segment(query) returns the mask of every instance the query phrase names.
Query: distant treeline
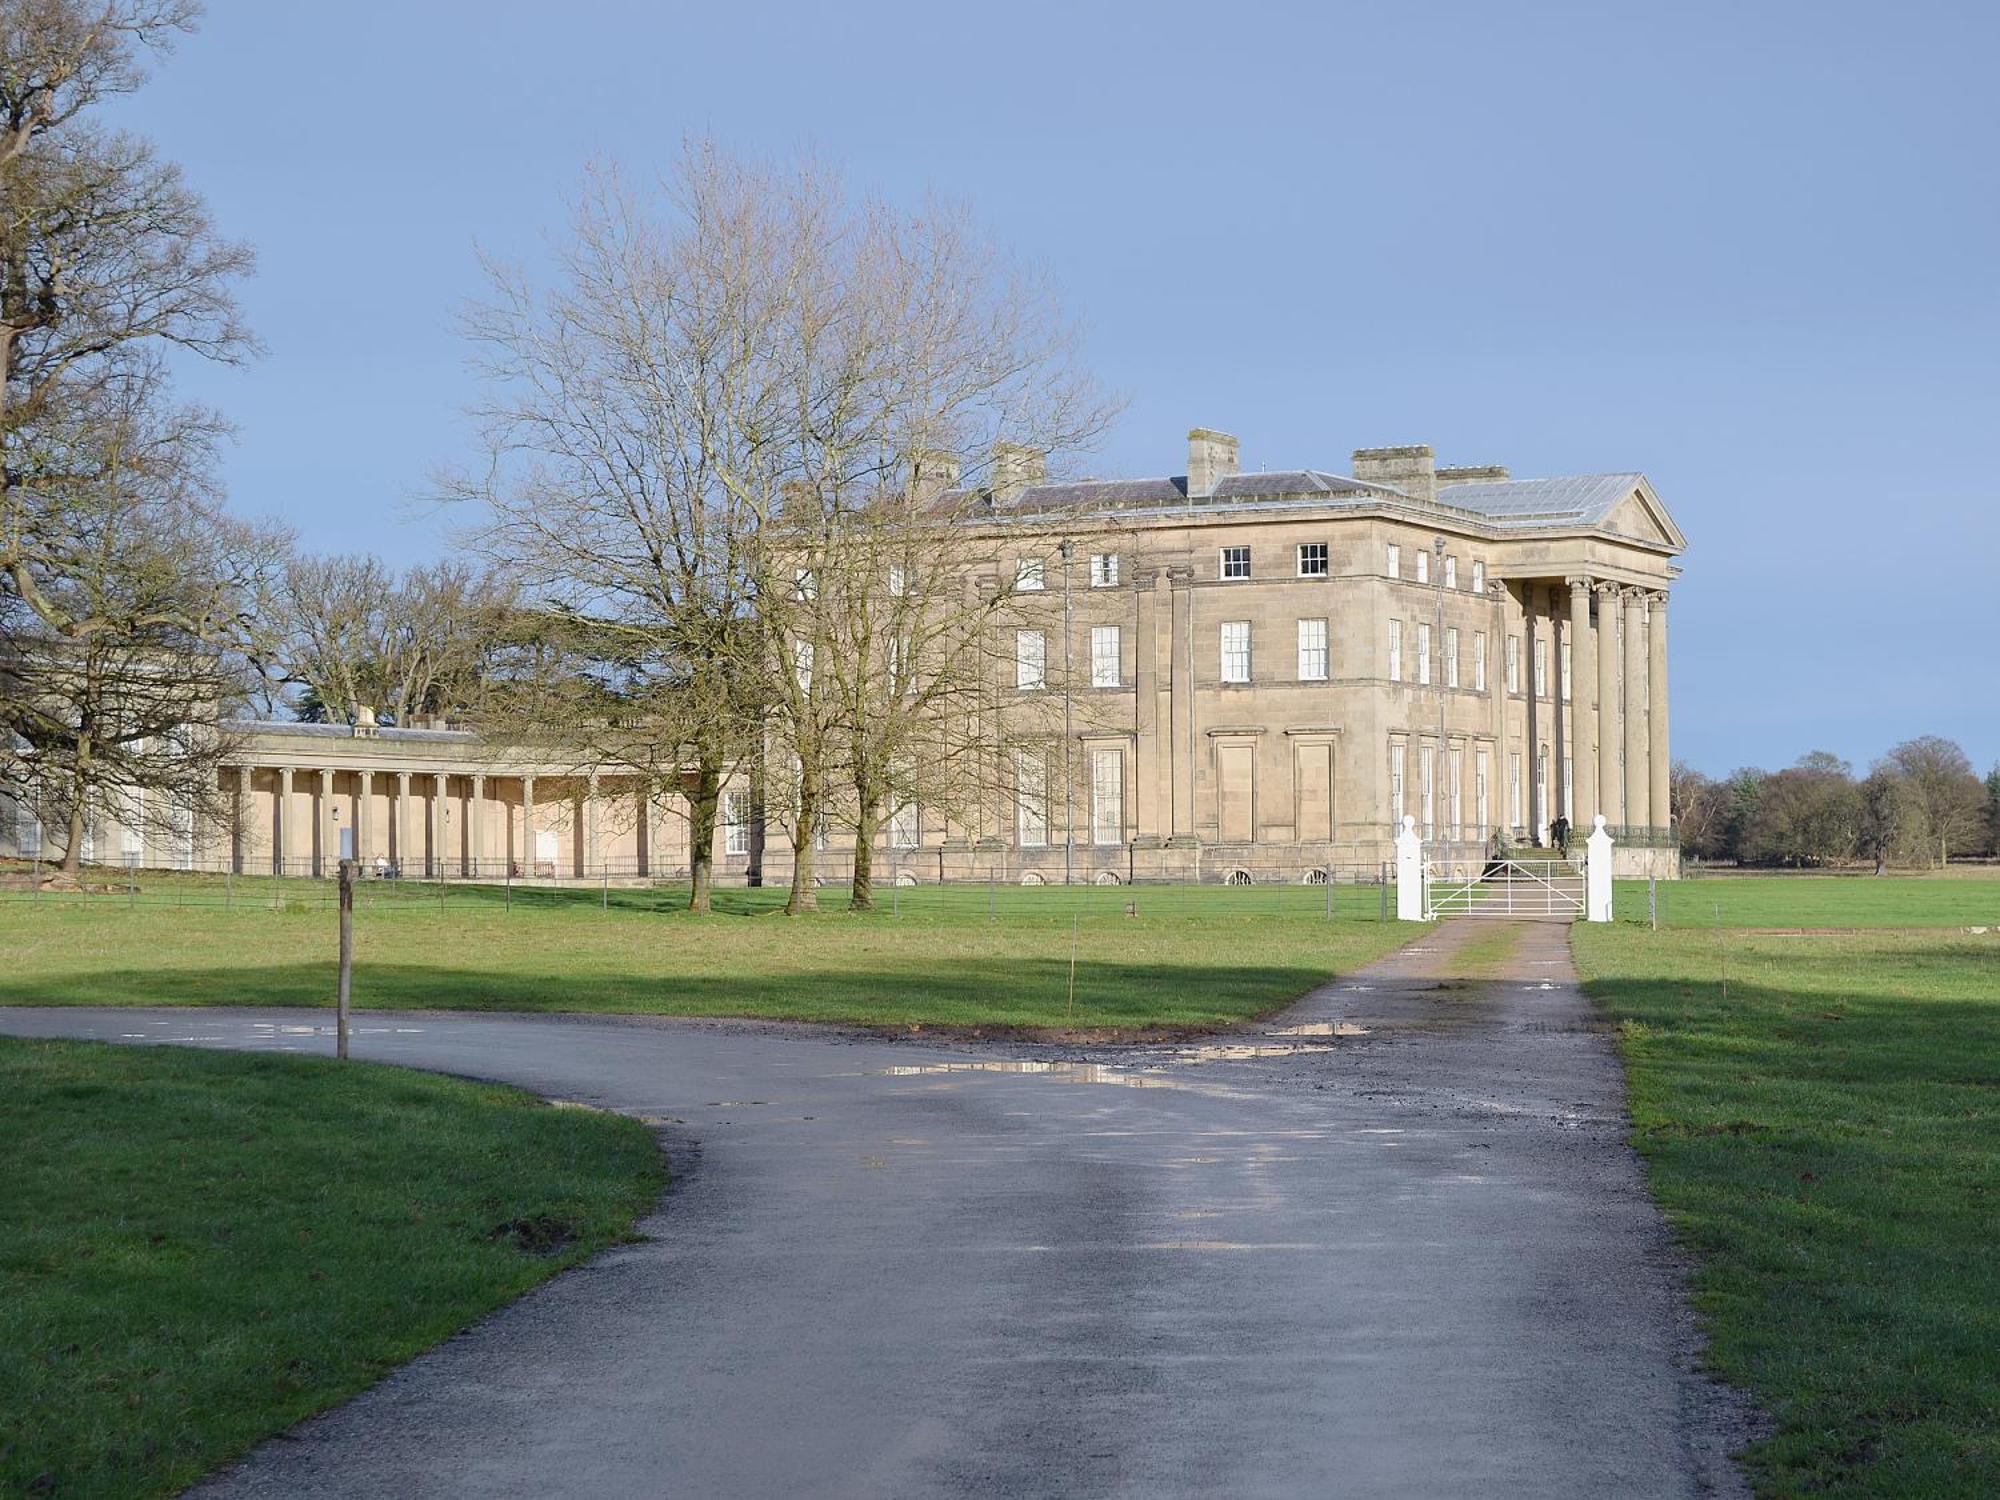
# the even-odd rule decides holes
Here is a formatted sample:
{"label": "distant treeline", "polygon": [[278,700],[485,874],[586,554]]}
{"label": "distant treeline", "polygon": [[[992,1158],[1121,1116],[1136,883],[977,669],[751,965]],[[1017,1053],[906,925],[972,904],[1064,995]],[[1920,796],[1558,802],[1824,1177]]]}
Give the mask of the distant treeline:
{"label": "distant treeline", "polygon": [[1925,736],[1899,743],[1857,779],[1850,763],[1826,751],[1810,751],[1792,767],[1774,772],[1748,766],[1717,780],[1679,761],[1672,768],[1672,803],[1684,853],[1698,860],[1799,868],[1867,861],[1879,872],[1893,865],[1938,867],[1953,858],[2000,855],[2000,763],[1981,780],[1963,749],[1948,738]]}

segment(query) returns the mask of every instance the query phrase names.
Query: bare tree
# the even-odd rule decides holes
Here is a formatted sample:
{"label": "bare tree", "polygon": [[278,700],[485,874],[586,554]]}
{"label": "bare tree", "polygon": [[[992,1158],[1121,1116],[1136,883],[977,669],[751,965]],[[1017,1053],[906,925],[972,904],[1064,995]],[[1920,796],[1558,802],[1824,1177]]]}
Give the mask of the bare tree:
{"label": "bare tree", "polygon": [[[609,173],[593,176],[573,218],[555,291],[544,294],[496,269],[494,301],[467,319],[486,360],[492,395],[482,410],[490,460],[486,472],[450,482],[449,492],[487,507],[477,545],[517,567],[536,599],[626,638],[623,662],[683,695],[697,906],[706,902],[705,868],[721,780],[755,752],[795,850],[790,912],[815,906],[814,851],[833,797],[858,758],[877,766],[886,739],[857,725],[854,656],[881,663],[880,609],[854,610],[887,588],[882,536],[891,516],[904,537],[953,534],[949,519],[908,503],[917,460],[941,452],[982,463],[996,433],[1016,430],[1045,447],[1073,446],[1102,427],[1106,410],[1064,363],[1068,338],[1039,286],[975,245],[959,215],[934,207],[913,219],[849,198],[833,175],[810,163],[778,168],[737,160],[696,141],[658,194],[635,192]],[[871,769],[863,816],[877,817],[889,788]]]}
{"label": "bare tree", "polygon": [[487,653],[512,611],[512,591],[499,572],[453,561],[410,568],[398,579],[372,555],[298,556],[288,562],[273,604],[280,635],[273,671],[288,685],[303,691],[299,709],[305,716],[347,723],[359,721],[364,711],[383,723],[406,725],[418,716],[460,714],[477,696]]}
{"label": "bare tree", "polygon": [[[190,28],[199,8],[185,0],[0,0],[0,374],[1,508],[19,505],[24,492],[78,478],[63,466],[80,455],[73,446],[38,441],[38,434],[75,425],[77,414],[119,399],[108,389],[169,345],[226,361],[246,354],[252,343],[238,319],[230,284],[252,266],[248,249],[219,239],[200,200],[146,142],[93,125],[91,108],[144,82],[141,60]],[[0,567],[12,567],[15,551],[0,549]]]}
{"label": "bare tree", "polygon": [[1937,736],[1921,736],[1891,748],[1884,760],[1903,781],[1913,834],[1942,867],[1953,853],[1965,852],[1977,845],[1984,813],[1984,793],[1964,751],[1953,741]]}
{"label": "bare tree", "polygon": [[1905,839],[1906,809],[1905,788],[1899,775],[1891,766],[1878,762],[1858,785],[1860,807],[1857,834],[1857,852],[1873,862],[1874,872],[1878,877],[1885,874],[1890,860]]}
{"label": "bare tree", "polygon": [[1801,866],[1835,863],[1851,857],[1857,846],[1864,809],[1846,762],[1826,752],[1811,752],[1796,766],[1765,777],[1753,812],[1743,827],[1739,840],[1739,857],[1750,863]]}
{"label": "bare tree", "polygon": [[853,906],[871,906],[873,840],[892,806],[922,796],[942,812],[991,790],[992,754],[979,754],[980,689],[991,684],[995,619],[1011,610],[1017,580],[987,564],[988,588],[974,591],[971,575],[980,562],[971,524],[990,515],[975,480],[995,454],[1073,452],[1099,436],[1114,409],[1074,364],[1075,335],[1046,286],[979,241],[963,211],[932,200],[915,216],[845,194],[833,177],[806,163],[786,174],[785,287],[776,307],[784,354],[780,360],[782,523],[764,527],[757,598],[774,692],[773,729],[794,769],[792,912],[813,908],[816,837],[837,780],[854,839]]}
{"label": "bare tree", "polygon": [[175,752],[202,759],[190,729],[177,736],[165,727],[178,701],[180,722],[193,726],[224,685],[215,664],[238,661],[246,625],[236,589],[260,564],[269,537],[232,525],[216,511],[207,451],[221,423],[211,414],[174,405],[167,392],[162,355],[173,348],[228,361],[251,352],[230,287],[252,264],[248,250],[217,237],[201,201],[147,143],[93,123],[94,107],[143,83],[143,62],[190,29],[199,9],[185,0],[0,0],[0,597],[13,687],[0,711],[30,750],[15,772],[32,770],[42,804],[73,832],[65,856],[73,865],[81,850],[78,822],[91,793],[161,791],[153,803],[187,807],[198,768],[174,769]]}
{"label": "bare tree", "polygon": [[[775,373],[778,298],[786,271],[784,208],[775,182],[694,151],[685,158],[665,215],[610,173],[594,173],[573,213],[553,289],[538,290],[525,275],[488,262],[493,296],[464,317],[488,386],[477,414],[488,454],[482,471],[445,477],[445,495],[483,507],[468,540],[519,578],[529,606],[590,622],[593,653],[622,662],[629,708],[649,722],[648,746],[671,734],[688,808],[695,911],[708,910],[715,822],[723,782],[758,743],[761,656],[744,654],[757,589],[759,528],[776,507],[779,433],[786,417]],[[605,753],[606,727],[587,712],[555,717],[546,725],[583,757]],[[567,649],[543,655],[540,666],[561,668]],[[554,701],[552,683],[535,692],[540,703]]]}
{"label": "bare tree", "polygon": [[1723,789],[1709,777],[1684,761],[1672,762],[1669,781],[1670,801],[1674,824],[1678,830],[1683,851],[1698,859],[1714,858],[1722,852],[1725,815]]}
{"label": "bare tree", "polygon": [[0,659],[13,690],[0,697],[0,728],[21,747],[0,770],[32,804],[44,826],[63,829],[62,871],[75,877],[93,816],[113,815],[126,827],[192,836],[197,820],[221,816],[218,769],[232,749],[219,722],[245,695],[257,627],[251,611],[285,544],[282,534],[227,517],[211,497],[207,462],[212,431],[201,414],[165,409],[149,383],[113,386],[125,404],[96,410],[86,428],[91,481],[38,492],[32,531],[18,540],[11,569],[0,581]]}

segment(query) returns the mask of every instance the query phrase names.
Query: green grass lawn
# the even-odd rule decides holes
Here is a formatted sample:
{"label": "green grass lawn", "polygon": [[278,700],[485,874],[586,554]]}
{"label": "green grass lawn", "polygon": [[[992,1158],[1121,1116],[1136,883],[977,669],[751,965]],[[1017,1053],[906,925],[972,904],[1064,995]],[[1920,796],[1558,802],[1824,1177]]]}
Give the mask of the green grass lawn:
{"label": "green grass lawn", "polygon": [[[1660,925],[1693,926],[1816,928],[1947,927],[2000,926],[2000,871],[1992,874],[1938,877],[1850,875],[1826,876],[1713,876],[1659,883]],[[1619,920],[1642,921],[1647,918],[1648,887],[1644,881],[1619,881],[1613,894]]]}
{"label": "green grass lawn", "polygon": [[[608,892],[551,890],[477,888],[364,890],[356,913],[356,1006],[749,1016],[863,1024],[1142,1030],[1221,1026],[1268,1011],[1407,940],[1419,929],[1381,920],[1376,888],[1336,887],[1329,919],[1325,887],[915,888],[884,894],[884,910],[787,919],[776,913],[782,891],[720,891],[714,916],[691,918],[672,889]],[[217,904],[213,883],[191,884],[177,896],[156,876],[143,902],[76,896],[0,902],[0,945],[7,953],[0,1004],[329,1004],[334,982],[335,917],[315,883],[291,882],[271,896]]]}
{"label": "green grass lawn", "polygon": [[623,1236],[658,1195],[663,1168],[647,1129],[622,1117],[548,1107],[517,1091],[361,1063],[0,1038],[0,1142],[4,1142],[4,1212],[0,1212],[0,1495],[124,1498],[174,1493],[263,1438],[369,1385],[386,1371],[548,1276]]}
{"label": "green grass lawn", "polygon": [[[2000,1492],[2000,937],[1951,934],[1788,937],[1622,925],[1575,928],[1574,947],[1590,991],[1621,1027],[1635,1133],[1658,1199],[1700,1261],[1695,1290],[1719,1371],[1756,1392],[1778,1426],[1749,1456],[1763,1495],[1951,1500]],[[1919,887],[1950,882],[1813,882],[1815,905],[1789,909],[1797,926],[1908,924]],[[1685,890],[1736,902],[1738,925],[1765,925],[1795,890],[1713,880]]]}

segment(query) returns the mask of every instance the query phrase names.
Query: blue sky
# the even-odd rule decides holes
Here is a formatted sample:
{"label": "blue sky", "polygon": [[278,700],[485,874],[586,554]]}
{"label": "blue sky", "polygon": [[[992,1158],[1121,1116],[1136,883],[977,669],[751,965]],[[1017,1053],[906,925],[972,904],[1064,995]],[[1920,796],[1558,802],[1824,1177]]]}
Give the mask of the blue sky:
{"label": "blue sky", "polygon": [[1178,473],[1191,424],[1238,432],[1248,466],[1345,468],[1353,447],[1429,441],[1443,462],[1502,462],[1519,475],[1643,469],[1692,538],[1673,612],[1675,752],[1714,772],[1827,747],[1862,764],[1899,738],[1930,731],[1959,738],[1982,770],[2000,756],[2000,98],[1986,73],[2000,41],[2000,9],[1967,4],[1395,5],[667,5],[628,0],[344,0],[338,5],[212,0],[206,25],[119,114],[185,165],[227,231],[256,245],[262,266],[244,301],[269,354],[248,371],[190,371],[188,386],[239,424],[226,472],[237,507],[287,517],[308,545],[413,560],[446,550],[443,523],[411,502],[430,471],[467,453],[470,380],[452,317],[480,289],[474,246],[532,262],[588,159],[645,171],[694,131],[758,153],[814,146],[861,184],[912,201],[928,184],[970,203],[994,240],[1049,269],[1086,325],[1091,365],[1130,405],[1091,468],[1100,473]]}

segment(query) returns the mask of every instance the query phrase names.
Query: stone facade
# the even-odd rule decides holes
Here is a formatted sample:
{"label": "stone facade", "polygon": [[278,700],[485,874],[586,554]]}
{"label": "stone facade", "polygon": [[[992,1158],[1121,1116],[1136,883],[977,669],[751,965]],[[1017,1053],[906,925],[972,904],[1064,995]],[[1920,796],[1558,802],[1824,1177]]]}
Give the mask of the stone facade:
{"label": "stone facade", "polygon": [[[1678,874],[1668,806],[1667,598],[1685,540],[1646,480],[1636,473],[1518,481],[1498,467],[1438,469],[1427,446],[1357,451],[1348,477],[1312,470],[1242,474],[1229,434],[1194,429],[1184,476],[1049,485],[1035,454],[1002,452],[967,535],[971,569],[993,581],[1035,570],[1042,591],[1019,596],[1019,625],[1042,636],[1043,686],[1002,685],[1002,697],[1050,724],[1050,694],[1063,694],[1068,739],[1051,747],[1045,732],[1010,742],[1003,705],[999,749],[1009,782],[967,827],[911,812],[884,831],[884,880],[1356,879],[1387,862],[1400,815],[1416,816],[1428,842],[1477,860],[1494,832],[1541,844],[1559,813],[1582,835],[1601,812],[1617,837],[1619,874]],[[237,724],[238,765],[223,774],[235,811],[226,826],[133,840],[108,819],[93,836],[98,860],[319,875],[346,853],[378,872],[465,878],[654,878],[687,868],[687,824],[677,799],[645,795],[633,779],[561,765],[449,729]],[[758,788],[737,777],[717,837],[719,879],[781,882],[790,876],[786,838],[762,825]],[[23,852],[38,844],[29,817],[0,801],[0,849]],[[846,878],[836,837],[820,859],[824,879]]]}

